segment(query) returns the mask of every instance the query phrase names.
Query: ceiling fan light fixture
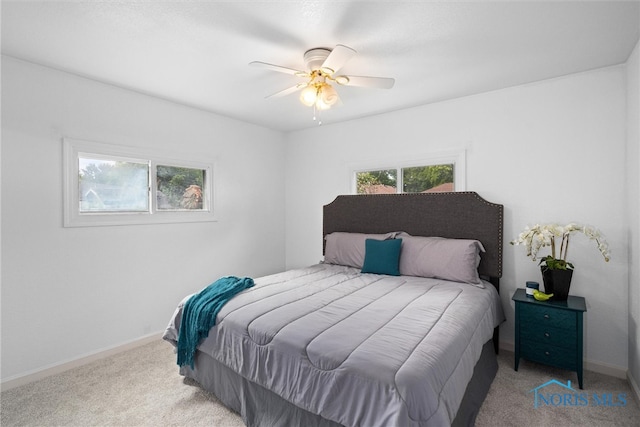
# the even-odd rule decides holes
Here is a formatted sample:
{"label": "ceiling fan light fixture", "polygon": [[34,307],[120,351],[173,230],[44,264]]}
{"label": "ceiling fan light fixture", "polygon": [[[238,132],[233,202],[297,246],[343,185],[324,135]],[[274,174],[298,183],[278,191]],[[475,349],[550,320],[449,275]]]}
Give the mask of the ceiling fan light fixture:
{"label": "ceiling fan light fixture", "polygon": [[300,92],[300,100],[303,105],[310,107],[314,106],[320,110],[327,110],[337,102],[339,98],[337,91],[329,83],[310,83]]}
{"label": "ceiling fan light fixture", "polygon": [[321,88],[319,92],[318,102],[320,102],[326,106],[326,108],[320,108],[323,109],[327,109],[334,105],[338,100],[338,95],[336,90],[332,86],[328,84],[324,84]]}
{"label": "ceiling fan light fixture", "polygon": [[313,106],[316,102],[318,98],[318,90],[315,85],[309,84],[301,91],[300,96],[300,100],[304,105],[309,107]]}

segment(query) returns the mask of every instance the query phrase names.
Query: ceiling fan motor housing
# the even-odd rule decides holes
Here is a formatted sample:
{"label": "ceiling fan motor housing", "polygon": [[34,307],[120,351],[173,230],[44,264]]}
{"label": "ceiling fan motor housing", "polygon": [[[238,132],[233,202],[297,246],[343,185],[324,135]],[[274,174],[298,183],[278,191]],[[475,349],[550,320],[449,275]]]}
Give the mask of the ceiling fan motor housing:
{"label": "ceiling fan motor housing", "polygon": [[320,69],[324,62],[331,52],[331,49],[323,48],[313,48],[305,52],[304,56],[304,60],[306,67],[309,72]]}

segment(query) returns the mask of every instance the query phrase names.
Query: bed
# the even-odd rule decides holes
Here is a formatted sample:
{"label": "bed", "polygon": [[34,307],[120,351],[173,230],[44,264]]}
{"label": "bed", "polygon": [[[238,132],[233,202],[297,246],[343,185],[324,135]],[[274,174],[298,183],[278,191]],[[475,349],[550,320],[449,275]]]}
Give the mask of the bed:
{"label": "bed", "polygon": [[[490,203],[474,192],[340,196],[323,208],[323,263],[255,279],[255,286],[236,295],[218,312],[217,323],[197,348],[194,366],[182,366],[179,372],[215,394],[221,402],[241,415],[247,426],[417,426],[472,425],[497,370],[498,326],[505,320],[498,293],[502,267],[503,205]],[[189,295],[177,307],[163,338],[176,346],[183,306]],[[459,257],[465,263],[447,265],[447,260]],[[423,262],[426,258],[440,260],[437,264]]]}

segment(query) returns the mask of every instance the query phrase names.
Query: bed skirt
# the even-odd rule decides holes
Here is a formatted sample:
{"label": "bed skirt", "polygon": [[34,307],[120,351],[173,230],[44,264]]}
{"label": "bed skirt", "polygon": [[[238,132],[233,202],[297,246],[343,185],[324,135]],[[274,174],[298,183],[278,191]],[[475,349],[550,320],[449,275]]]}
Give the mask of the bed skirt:
{"label": "bed skirt", "polygon": [[[248,427],[304,426],[313,427],[340,427],[340,424],[299,408],[272,392],[246,379],[203,352],[197,351],[195,358],[195,370],[186,365],[180,369],[180,374],[197,382],[205,389],[213,393],[226,406],[239,414]],[[494,350],[493,341],[489,340],[483,347],[479,361],[474,368],[474,372],[452,426],[473,426],[478,412],[487,394],[498,369],[497,357]]]}

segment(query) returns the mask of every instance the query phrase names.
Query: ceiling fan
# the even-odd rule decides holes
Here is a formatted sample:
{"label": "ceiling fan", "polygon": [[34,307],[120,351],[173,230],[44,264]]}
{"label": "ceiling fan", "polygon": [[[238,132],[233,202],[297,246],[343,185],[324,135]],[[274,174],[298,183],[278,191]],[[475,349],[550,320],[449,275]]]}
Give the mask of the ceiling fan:
{"label": "ceiling fan", "polygon": [[331,83],[346,86],[387,89],[392,88],[395,82],[394,78],[362,76],[342,75],[335,74],[357,53],[353,48],[338,44],[333,49],[323,48],[314,48],[307,50],[304,54],[305,71],[290,68],[258,61],[253,61],[249,65],[289,74],[305,79],[304,81],[266,97],[267,98],[286,96],[301,90],[300,99],[303,104],[318,110],[325,110],[336,104],[339,100],[339,96]]}

